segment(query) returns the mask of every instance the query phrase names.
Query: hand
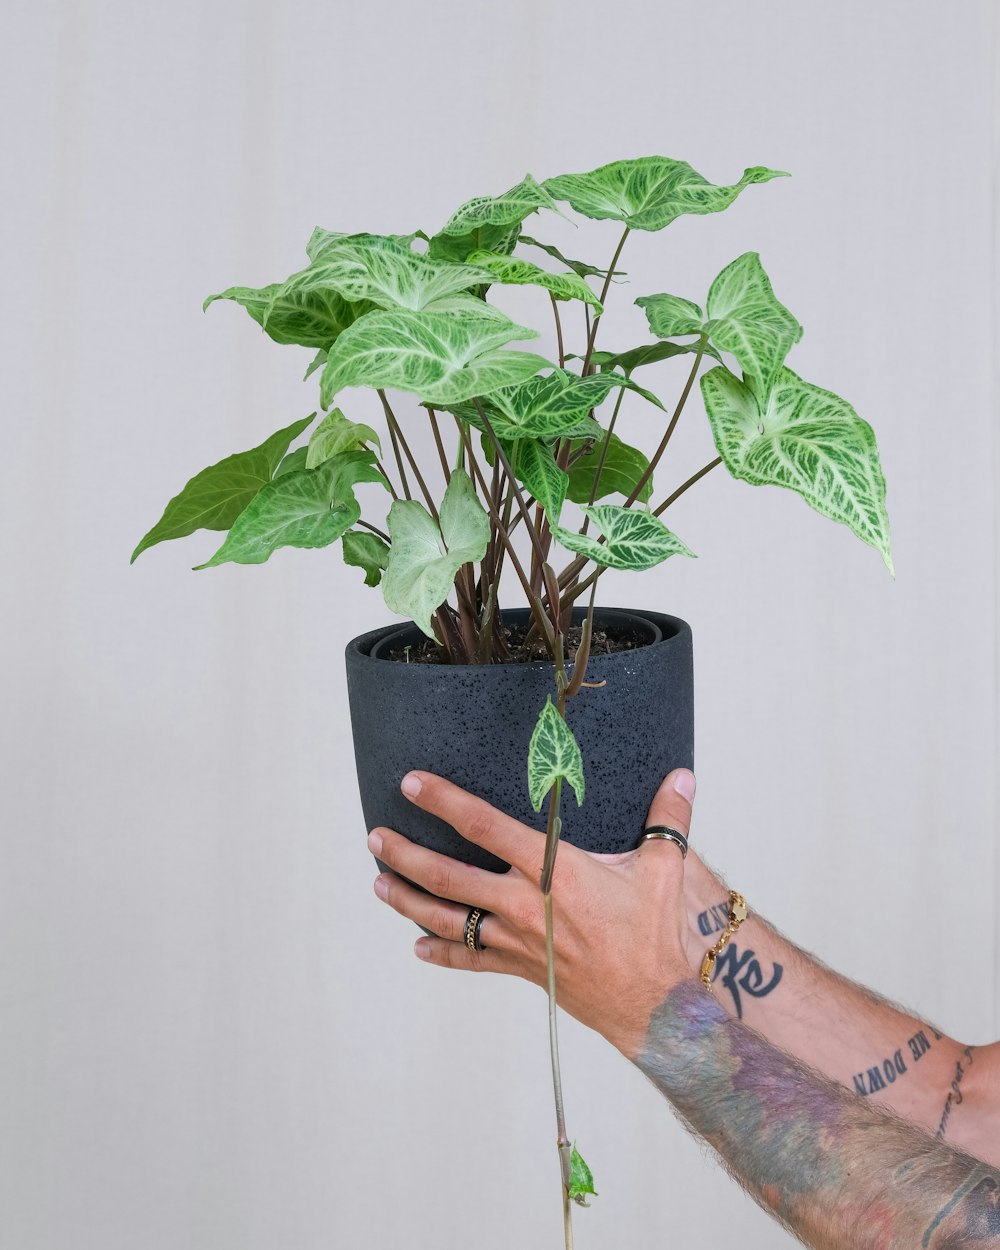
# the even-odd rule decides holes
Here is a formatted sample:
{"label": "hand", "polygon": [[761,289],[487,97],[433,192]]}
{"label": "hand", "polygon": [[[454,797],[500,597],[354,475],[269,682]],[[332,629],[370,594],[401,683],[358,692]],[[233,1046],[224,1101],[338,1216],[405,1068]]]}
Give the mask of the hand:
{"label": "hand", "polygon": [[[676,844],[652,839],[633,852],[613,855],[590,854],[563,842],[559,847],[553,880],[554,944],[559,1005],[632,1058],[642,1051],[650,1016],[676,982],[692,976],[685,949],[684,860]],[[449,782],[428,772],[413,772],[404,777],[401,789],[416,805],[448,822],[464,837],[513,865],[508,873],[499,874],[472,867],[412,843],[397,832],[382,827],[371,831],[369,848],[394,871],[377,878],[374,892],[395,910],[438,936],[418,938],[414,951],[425,961],[449,968],[514,974],[544,987],[547,981],[543,900],[539,885],[545,837]],[[668,825],[688,834],[695,777],[685,770],[676,770],[664,780],[650,807],[648,825]],[[480,930],[483,951],[471,951],[462,940],[465,923],[472,905],[487,911]]]}

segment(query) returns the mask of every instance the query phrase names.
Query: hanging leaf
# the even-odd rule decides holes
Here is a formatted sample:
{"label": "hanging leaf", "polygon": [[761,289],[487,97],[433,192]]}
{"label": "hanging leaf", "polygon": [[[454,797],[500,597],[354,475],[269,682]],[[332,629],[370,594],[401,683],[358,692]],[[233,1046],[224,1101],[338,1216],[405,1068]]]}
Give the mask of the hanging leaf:
{"label": "hanging leaf", "polygon": [[874,433],[845,400],[803,380],[786,368],[782,370],[765,403],[759,406],[753,390],[724,368],[715,368],[701,379],[703,398],[717,449],[732,476],[754,485],[778,485],[797,491],[814,510],[851,528],[857,536],[880,552],[889,571],[893,574],[888,517],[885,506],[886,489]]}
{"label": "hanging leaf", "polygon": [[549,365],[543,357],[523,352],[500,349],[513,341],[540,337],[536,331],[490,316],[400,311],[371,313],[351,327],[331,348],[321,383],[321,402],[327,408],[339,391],[348,386],[392,388],[418,394],[424,401],[440,406],[449,406],[518,381]]}
{"label": "hanging leaf", "polygon": [[598,505],[582,509],[606,540],[602,544],[590,534],[583,535],[554,527],[552,532],[563,546],[594,561],[598,565],[621,570],[641,571],[651,568],[673,555],[695,556],[693,552],[657,517],[648,512],[612,505]]}
{"label": "hanging leaf", "polygon": [[305,430],[315,417],[314,413],[274,433],[257,447],[230,456],[196,474],[168,504],[160,520],[140,541],[131,556],[131,563],[146,549],[161,542],[186,536],[200,529],[227,530],[261,488],[270,481],[292,441]]}
{"label": "hanging leaf", "polygon": [[570,479],[566,472],[556,464],[552,445],[535,439],[521,439],[505,449],[516,476],[542,506],[551,526],[557,523],[565,500]]}
{"label": "hanging leaf", "polygon": [[573,788],[579,806],[583,804],[585,788],[582,755],[575,737],[549,696],[538,718],[529,743],[528,758],[528,782],[530,798],[535,811],[540,811],[545,798],[558,778],[567,781]]}
{"label": "hanging leaf", "polygon": [[[567,497],[573,502],[583,504],[590,503],[597,468],[601,461],[601,452],[606,439],[610,439],[600,478],[597,499],[616,493],[628,497],[649,465],[648,459],[640,450],[625,443],[613,432],[597,442],[570,467]],[[650,499],[653,488],[653,480],[651,475],[637,498],[643,504]],[[577,451],[578,444],[572,449]]]}
{"label": "hanging leaf", "polygon": [[305,466],[311,469],[343,451],[363,449],[367,443],[373,443],[381,450],[380,440],[376,431],[368,425],[350,421],[339,408],[334,408],[326,415],[310,436]]}
{"label": "hanging leaf", "polygon": [[693,302],[668,294],[657,294],[638,298],[633,302],[645,311],[651,332],[664,339],[701,333],[704,323],[704,315],[701,308]]}
{"label": "hanging leaf", "polygon": [[455,469],[446,489],[440,512],[440,527],[419,501],[396,500],[389,511],[388,525],[391,542],[390,553],[382,583],[385,602],[392,611],[412,619],[429,638],[435,637],[430,617],[446,600],[461,565],[482,559],[487,549],[490,530],[489,518],[476,496],[471,480],[464,469]]}
{"label": "hanging leaf", "polygon": [[739,257],[722,271],[713,282],[708,295],[706,331],[717,347],[732,354],[739,364],[745,378],[753,378],[755,387],[762,396],[768,394],[792,346],[802,338],[803,329],[796,319],[774,296],[771,284],[757,253],[749,252]]}
{"label": "hanging leaf", "polygon": [[578,299],[594,307],[599,315],[603,310],[602,305],[586,282],[574,274],[553,274],[524,259],[503,256],[485,251],[475,251],[468,258],[469,264],[488,271],[492,281],[507,285],[537,285],[551,292],[556,299],[563,300]]}
{"label": "hanging leaf", "polygon": [[587,1195],[599,1196],[594,1188],[592,1171],[578,1151],[574,1142],[572,1149],[570,1166],[569,1197],[580,1205],[585,1206],[591,1205],[586,1200]]}
{"label": "hanging leaf", "polygon": [[284,284],[273,284],[261,289],[233,287],[219,294],[208,297],[202,306],[206,309],[216,300],[230,300],[240,304],[274,341],[280,344],[294,344],[327,350],[344,330],[376,306],[369,303],[352,304],[330,289],[319,291],[287,291]]}
{"label": "hanging leaf", "polygon": [[362,568],[365,572],[365,584],[372,587],[377,586],[381,579],[382,572],[387,566],[390,549],[382,539],[369,531],[351,529],[343,535],[342,545],[344,561],[348,565]]}
{"label": "hanging leaf", "polygon": [[234,522],[221,548],[206,562],[195,568],[202,569],[228,562],[247,564],[263,563],[279,547],[319,548],[334,542],[357,522],[361,511],[353,492],[354,485],[363,482],[386,483],[373,463],[374,454],[368,451],[344,452],[314,469],[291,472],[271,481],[258,492]]}
{"label": "hanging leaf", "polygon": [[[591,362],[600,370],[621,369],[628,377],[638,367],[659,362],[677,355],[686,354],[696,350],[696,345],[685,345],[668,342],[659,342],[644,345],[622,352],[596,351],[591,354]],[[575,356],[568,356],[567,359],[580,359]]]}
{"label": "hanging leaf", "polygon": [[[555,246],[537,240],[521,233],[518,241],[523,244],[535,247],[543,251],[557,260],[582,279],[591,276],[606,278],[608,270],[603,270],[587,263],[567,258]],[[612,277],[627,276],[625,271],[615,270]]]}
{"label": "hanging leaf", "polygon": [[748,168],[738,182],[729,186],[714,186],[686,162],[654,156],[610,163],[585,174],[564,175],[546,180],[542,185],[557,200],[568,201],[576,211],[590,218],[619,220],[635,230],[658,231],[683,214],[705,214],[721,211],[728,207],[747,186],[787,175],[764,167]]}

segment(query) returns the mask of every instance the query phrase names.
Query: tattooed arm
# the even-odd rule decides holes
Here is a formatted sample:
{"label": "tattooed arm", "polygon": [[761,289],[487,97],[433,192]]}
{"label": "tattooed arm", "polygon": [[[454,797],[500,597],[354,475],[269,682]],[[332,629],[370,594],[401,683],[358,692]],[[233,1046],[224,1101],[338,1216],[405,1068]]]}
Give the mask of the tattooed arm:
{"label": "tattooed arm", "polygon": [[811,1247],[834,1250],[849,1246],[858,1250],[970,1250],[985,1246],[1000,1247],[1000,1172],[897,1119],[786,1055],[728,1013],[695,981],[678,982],[652,1016],[644,1048],[633,1061],[671,1101],[685,1121],[720,1153],[730,1170],[756,1200]]}
{"label": "tattooed arm", "polygon": [[[752,912],[717,961],[713,989],[721,1005],[777,1046],[851,1089],[855,1095],[880,1105],[962,1149],[1000,1163],[1000,1108],[996,1104],[1000,1078],[998,1047],[972,1048],[943,1035],[930,1025],[839,974],[793,944]],[[706,949],[714,943],[726,920],[728,889],[691,850],[687,860],[684,886],[687,916],[685,947],[691,972],[696,973]]]}

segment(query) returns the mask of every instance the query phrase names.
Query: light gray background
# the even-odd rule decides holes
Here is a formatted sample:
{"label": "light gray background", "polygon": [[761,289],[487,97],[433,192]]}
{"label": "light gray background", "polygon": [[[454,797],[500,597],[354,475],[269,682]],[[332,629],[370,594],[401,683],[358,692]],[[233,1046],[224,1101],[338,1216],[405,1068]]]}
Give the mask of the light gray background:
{"label": "light gray background", "polygon": [[[794,178],[748,191],[730,212],[633,239],[626,259],[634,284],[614,290],[618,347],[644,332],[632,296],[663,289],[699,297],[723,263],[758,248],[782,298],[807,326],[792,367],[847,397],[877,428],[888,478],[898,580],[891,582],[874,553],[782,491],[753,491],[716,472],[671,515],[700,558],[604,585],[605,602],[640,602],[687,617],[696,635],[700,847],[765,914],[825,959],[975,1042],[997,1036],[996,375],[994,371],[993,5],[986,0],[738,3],[381,3],[35,0],[7,5],[2,73],[5,275],[3,350],[3,793],[0,895],[0,1247],[4,1250],[322,1250],[338,1246],[548,1250],[561,1244],[543,996],[529,985],[447,975],[412,958],[413,929],[376,904],[355,783],[341,659],[347,638],[385,619],[385,607],[333,553],[282,551],[265,567],[188,571],[215,548],[208,534],[128,560],[131,547],[190,473],[310,411],[316,391],[298,381],[309,354],[266,341],[236,307],[199,311],[202,296],[233,283],[265,284],[299,268],[310,229],[433,230],[467,196],[632,154],[678,155],[721,183],[757,162],[791,170]],[[594,1167],[602,1197],[576,1220],[580,1248],[734,1241],[754,1250],[785,1238],[689,1140],[635,1070],[569,1020],[562,1026],[570,1125]],[[696,403],[666,475],[680,479],[712,454]],[[618,232],[611,224],[560,233],[577,250],[609,256]],[[640,442],[650,415],[633,408],[627,430]],[[665,369],[654,381],[668,395],[678,378]]]}

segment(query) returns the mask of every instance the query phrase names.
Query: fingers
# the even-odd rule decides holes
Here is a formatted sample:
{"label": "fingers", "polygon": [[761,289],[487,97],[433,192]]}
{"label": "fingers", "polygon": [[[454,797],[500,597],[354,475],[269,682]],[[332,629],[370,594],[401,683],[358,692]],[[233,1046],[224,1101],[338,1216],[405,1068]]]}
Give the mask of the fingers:
{"label": "fingers", "polygon": [[494,873],[465,864],[413,843],[393,830],[381,828],[372,831],[368,840],[369,850],[397,874],[420,886],[438,898],[464,904],[466,908],[475,905],[492,911],[503,910],[504,902],[511,892],[512,883],[505,880],[507,874]]}
{"label": "fingers", "polygon": [[401,784],[402,792],[417,806],[443,819],[469,841],[484,848],[518,868],[528,877],[537,878],[541,868],[544,846],[544,836],[541,832],[531,829],[448,781],[431,773],[421,771],[408,773]]}
{"label": "fingers", "polygon": [[692,809],[696,785],[694,774],[687,769],[677,769],[668,774],[662,783],[652,801],[646,823],[647,827],[662,825],[672,828],[687,836],[690,830]]}
{"label": "fingers", "polygon": [[[395,911],[449,942],[465,944],[465,928],[470,912],[470,906],[450,902],[426,894],[391,873],[376,878],[375,893]],[[479,931],[480,943],[484,949],[508,949],[515,945],[509,932],[499,917],[489,911],[483,916]]]}
{"label": "fingers", "polygon": [[433,937],[422,937],[415,942],[414,953],[424,961],[438,966],[467,971],[475,971],[517,973],[517,969],[510,965],[509,958],[502,952],[491,948],[480,951],[471,950],[464,944]]}

